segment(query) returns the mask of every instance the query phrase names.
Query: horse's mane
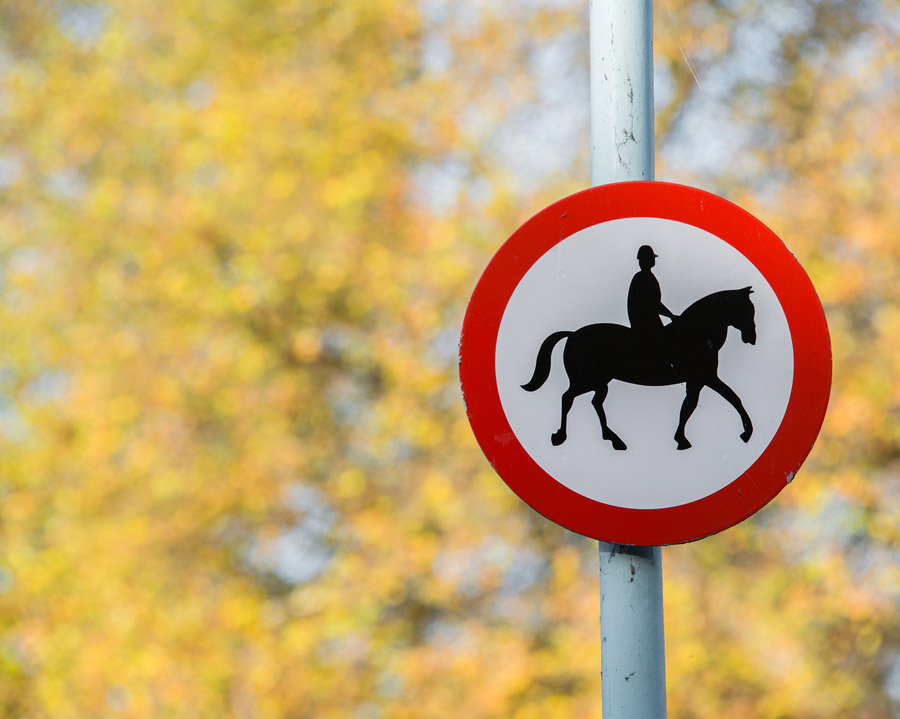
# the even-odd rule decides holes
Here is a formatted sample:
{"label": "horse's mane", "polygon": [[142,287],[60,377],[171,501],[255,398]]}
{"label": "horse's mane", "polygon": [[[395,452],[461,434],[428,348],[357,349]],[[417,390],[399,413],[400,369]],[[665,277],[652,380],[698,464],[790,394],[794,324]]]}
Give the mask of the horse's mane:
{"label": "horse's mane", "polygon": [[729,305],[732,300],[743,294],[748,296],[752,290],[749,286],[741,289],[723,290],[712,293],[696,301],[684,310],[676,322],[683,319],[688,322],[706,319],[720,312],[722,308]]}

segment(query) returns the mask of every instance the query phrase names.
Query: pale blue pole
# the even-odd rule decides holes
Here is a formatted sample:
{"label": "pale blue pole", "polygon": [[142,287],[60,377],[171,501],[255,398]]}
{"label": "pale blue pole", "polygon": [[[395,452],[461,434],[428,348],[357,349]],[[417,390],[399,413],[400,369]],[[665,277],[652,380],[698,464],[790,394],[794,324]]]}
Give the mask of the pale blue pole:
{"label": "pale blue pole", "polygon": [[590,84],[592,159],[592,181],[594,185],[631,180],[653,180],[655,176],[654,143],[652,29],[652,0],[590,0]]}
{"label": "pale blue pole", "polygon": [[[590,0],[590,65],[592,165],[592,183],[596,185],[629,180],[653,180],[655,176],[653,118],[652,0]],[[665,650],[662,593],[661,547],[634,547],[600,542],[601,642],[602,711],[604,719],[662,719],[666,718]]]}

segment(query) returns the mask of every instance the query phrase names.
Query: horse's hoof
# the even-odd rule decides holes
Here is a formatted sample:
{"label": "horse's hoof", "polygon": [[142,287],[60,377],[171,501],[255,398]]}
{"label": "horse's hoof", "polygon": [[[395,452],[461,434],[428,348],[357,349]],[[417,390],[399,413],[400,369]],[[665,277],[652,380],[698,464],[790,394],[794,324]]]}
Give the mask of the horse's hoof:
{"label": "horse's hoof", "polygon": [[614,449],[620,451],[628,450],[626,445],[621,439],[617,438],[612,440],[612,444]]}
{"label": "horse's hoof", "polygon": [[567,437],[566,433],[561,431],[556,431],[551,437],[551,442],[553,446],[558,446],[565,442]]}
{"label": "horse's hoof", "polygon": [[740,437],[744,443],[747,443],[751,437],[753,432],[752,428],[747,430],[740,435]]}
{"label": "horse's hoof", "polygon": [[692,447],[691,443],[688,440],[685,439],[681,440],[677,440],[677,450],[684,450],[688,449]]}

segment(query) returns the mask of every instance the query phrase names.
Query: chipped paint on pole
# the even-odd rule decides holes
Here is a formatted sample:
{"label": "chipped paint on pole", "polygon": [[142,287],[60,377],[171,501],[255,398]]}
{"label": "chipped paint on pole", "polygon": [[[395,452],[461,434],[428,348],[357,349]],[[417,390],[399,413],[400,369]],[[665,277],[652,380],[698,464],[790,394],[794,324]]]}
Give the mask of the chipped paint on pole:
{"label": "chipped paint on pole", "polygon": [[600,542],[601,639],[602,645],[602,714],[607,719],[663,719],[666,715],[665,668],[662,596],[661,547],[633,547]]}
{"label": "chipped paint on pole", "polygon": [[[652,0],[590,0],[590,38],[592,181],[594,185],[633,180],[651,180],[655,178],[654,147],[652,36]],[[663,719],[666,715],[664,626],[662,596],[661,549],[657,547],[633,547],[600,542],[601,635],[602,647],[602,707],[604,719]]]}
{"label": "chipped paint on pole", "polygon": [[652,21],[652,2],[648,0],[590,0],[590,68],[592,160],[592,180],[594,185],[631,180],[654,180]]}

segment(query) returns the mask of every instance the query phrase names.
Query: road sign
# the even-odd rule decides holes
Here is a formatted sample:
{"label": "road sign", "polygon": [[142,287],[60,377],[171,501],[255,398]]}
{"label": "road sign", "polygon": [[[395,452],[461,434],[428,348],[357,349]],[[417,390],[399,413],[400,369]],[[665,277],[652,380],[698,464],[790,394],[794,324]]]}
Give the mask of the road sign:
{"label": "road sign", "polygon": [[460,375],[468,418],[483,452],[507,485],[538,512],[575,532],[619,544],[656,545],[693,541],[736,524],[760,509],[793,479],[811,449],[823,421],[831,385],[831,349],[823,310],[808,276],[779,238],[756,218],[726,200],[697,189],[662,182],[629,182],[596,187],[568,197],[532,216],[497,252],[476,286],[465,317],[460,346]]}

